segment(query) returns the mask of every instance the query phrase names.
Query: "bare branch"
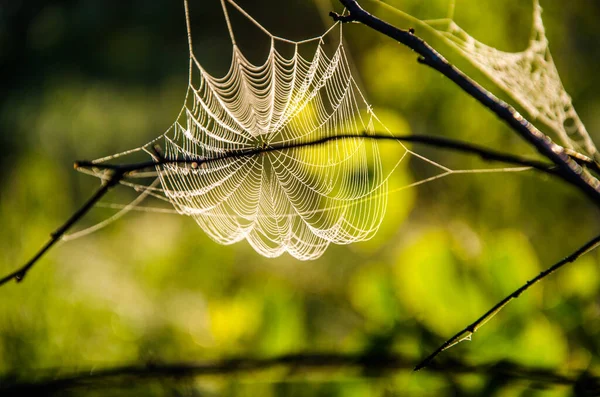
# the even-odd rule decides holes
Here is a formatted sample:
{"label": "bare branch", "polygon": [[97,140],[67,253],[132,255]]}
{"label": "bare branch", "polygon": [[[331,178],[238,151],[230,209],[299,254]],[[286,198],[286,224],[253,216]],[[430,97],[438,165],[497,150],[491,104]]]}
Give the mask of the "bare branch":
{"label": "bare branch", "polygon": [[443,351],[456,344],[464,340],[469,340],[476,331],[494,316],[511,301],[519,297],[522,293],[541,280],[559,269],[566,264],[574,262],[581,256],[594,249],[600,245],[600,235],[589,241],[574,252],[560,261],[543,271],[535,277],[527,282],[519,288],[499,302],[478,319],[469,325],[442,344],[442,345],[417,365],[413,370],[417,371],[429,365],[435,357]]}
{"label": "bare branch", "polygon": [[592,200],[600,208],[600,182],[586,171],[565,152],[564,148],[554,143],[513,108],[493,95],[452,65],[440,54],[422,39],[414,34],[414,29],[406,30],[399,29],[385,22],[362,9],[356,0],[340,0],[350,14],[342,17],[334,13],[331,14],[334,20],[359,22],[405,45],[420,55],[419,62],[437,70],[456,84],[467,93],[493,112],[504,121],[520,136],[536,148],[538,152],[551,161],[558,167],[563,179],[576,186]]}

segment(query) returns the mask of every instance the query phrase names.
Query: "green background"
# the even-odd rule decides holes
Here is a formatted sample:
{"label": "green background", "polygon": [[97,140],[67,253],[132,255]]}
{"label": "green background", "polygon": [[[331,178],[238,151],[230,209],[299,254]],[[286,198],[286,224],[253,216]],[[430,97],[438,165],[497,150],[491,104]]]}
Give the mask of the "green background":
{"label": "green background", "polygon": [[[390,195],[388,213],[379,233],[368,242],[332,247],[317,261],[300,262],[287,255],[274,259],[261,258],[244,242],[224,247],[209,240],[192,219],[170,214],[133,212],[99,232],[54,248],[20,284],[11,283],[0,289],[0,386],[44,377],[130,364],[190,362],[231,357],[265,357],[306,352],[393,354],[404,357],[413,364],[514,289],[597,234],[599,214],[594,205],[572,187],[533,172],[454,175]],[[0,68],[2,75],[0,102],[1,185],[0,196],[0,271],[7,274],[30,257],[47,238],[97,187],[98,180],[73,171],[73,160],[92,159],[142,145],[167,130],[181,108],[187,84],[187,47],[183,5],[174,0],[112,2],[63,0],[0,3]],[[513,366],[519,374],[530,368],[545,368],[575,377],[586,371],[597,375],[600,368],[600,314],[598,253],[593,252],[545,280],[508,306],[466,343],[459,344],[442,355],[481,369],[491,364]],[[345,42],[365,96],[392,132],[441,135],[477,143],[508,152],[535,157],[535,153],[499,120],[439,74],[417,63],[415,53],[366,27],[356,24],[344,26]],[[284,368],[176,381],[136,379],[126,385],[97,382],[71,391],[76,394],[283,396],[508,395],[572,395],[573,386],[504,378],[481,370],[459,374],[441,371],[367,371],[337,366],[328,370],[289,371]],[[600,54],[599,3],[581,0],[566,2],[542,0],[548,37],[557,67],[580,115],[597,142],[600,128],[597,69]],[[509,52],[526,47],[531,21],[531,6],[527,1],[457,0],[455,21],[480,40]],[[330,24],[326,11],[341,10],[339,3],[302,1],[238,1],[274,34],[296,40],[318,35]],[[190,1],[196,55],[209,72],[222,75],[230,62],[231,48],[218,0]],[[364,7],[401,28],[414,27],[446,56],[502,98],[508,98],[441,41],[402,16],[364,0]],[[255,63],[265,58],[269,40],[233,13],[242,51]],[[415,145],[411,149],[453,169],[472,169],[492,166],[471,157]],[[448,1],[391,0],[387,2],[424,20],[445,17]],[[405,185],[429,176],[432,170],[411,161],[393,176],[392,184]],[[106,219],[114,212],[98,207],[82,222],[81,227]],[[124,203],[132,195],[125,189],[116,189],[103,201]]]}

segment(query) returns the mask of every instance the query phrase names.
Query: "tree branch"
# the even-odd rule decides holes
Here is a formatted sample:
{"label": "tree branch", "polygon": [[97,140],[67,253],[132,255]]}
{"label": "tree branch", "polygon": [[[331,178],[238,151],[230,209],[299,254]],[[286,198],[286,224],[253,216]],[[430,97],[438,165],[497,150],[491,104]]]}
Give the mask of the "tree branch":
{"label": "tree branch", "polygon": [[353,138],[361,139],[384,140],[417,143],[427,145],[435,148],[455,151],[478,156],[484,160],[504,163],[528,167],[555,176],[561,176],[552,164],[500,152],[477,145],[447,138],[423,135],[414,135],[394,136],[387,134],[372,134],[354,135],[346,134],[293,144],[281,144],[247,150],[232,151],[222,155],[211,158],[185,159],[168,159],[158,152],[155,159],[150,161],[131,164],[104,164],[87,161],[80,161],[75,163],[75,168],[89,168],[108,171],[109,176],[91,198],[61,226],[51,234],[50,240],[22,267],[0,279],[0,287],[14,279],[20,282],[26,274],[49,249],[56,244],[69,229],[80,219],[91,210],[96,203],[112,188],[132,173],[157,166],[169,164],[189,164],[198,166],[228,159],[252,156],[272,152],[320,145],[336,140]]}
{"label": "tree branch", "polygon": [[140,163],[126,164],[114,164],[96,163],[88,161],[79,161],[75,163],[75,168],[91,168],[99,170],[109,170],[122,172],[125,176],[129,173],[151,168],[161,165],[172,164],[188,164],[198,166],[229,159],[248,157],[267,153],[322,145],[330,142],[347,139],[360,139],[369,140],[392,141],[423,144],[437,149],[450,150],[467,154],[475,155],[486,161],[490,161],[528,167],[556,176],[561,176],[552,164],[498,151],[474,144],[450,138],[427,135],[406,135],[396,136],[378,133],[365,133],[361,135],[351,134],[342,134],[309,141],[286,144],[277,144],[253,149],[233,150],[222,155],[209,158],[189,158],[177,159],[163,158]]}
{"label": "tree branch", "polygon": [[417,371],[429,365],[435,357],[443,351],[456,344],[464,340],[470,340],[471,336],[482,326],[493,317],[512,300],[518,298],[522,293],[547,276],[553,273],[565,265],[573,262],[586,253],[594,249],[600,245],[600,235],[589,241],[574,252],[560,261],[543,271],[535,277],[527,282],[519,288],[499,302],[478,319],[446,341],[437,349],[418,364],[413,370]]}
{"label": "tree branch", "polygon": [[568,155],[562,147],[554,143],[544,134],[522,116],[515,109],[499,99],[472,80],[457,68],[452,65],[440,54],[422,39],[415,35],[413,29],[407,30],[399,29],[385,22],[362,9],[356,0],[340,0],[350,14],[343,16],[334,13],[330,13],[334,20],[345,22],[357,21],[405,45],[420,55],[419,62],[437,70],[456,84],[464,91],[493,112],[504,121],[520,136],[536,148],[538,152],[557,166],[563,179],[576,186],[600,208],[600,182],[588,173],[583,170],[581,166]]}
{"label": "tree branch", "polygon": [[[241,374],[250,374],[278,367],[284,367],[294,371],[300,369],[311,372],[327,369],[358,368],[381,377],[391,371],[413,368],[414,361],[408,357],[392,354],[382,355],[370,354],[315,353],[313,354],[293,354],[261,359],[251,358],[236,358],[204,362],[190,362],[167,364],[150,363],[146,365],[137,365],[103,369],[87,370],[59,376],[53,375],[61,370],[48,371],[46,376],[33,382],[16,382],[8,380],[0,380],[0,393],[12,395],[54,393],[77,387],[94,385],[98,387],[103,382],[120,380],[129,384],[135,380],[140,381],[146,379],[179,379],[206,376]],[[599,387],[600,379],[582,373],[577,376],[568,376],[544,368],[528,367],[509,362],[495,363],[474,366],[453,360],[431,366],[431,370],[445,374],[477,374],[485,376],[499,376],[511,380],[526,380],[544,384],[569,385],[575,388],[583,384],[587,387]]]}

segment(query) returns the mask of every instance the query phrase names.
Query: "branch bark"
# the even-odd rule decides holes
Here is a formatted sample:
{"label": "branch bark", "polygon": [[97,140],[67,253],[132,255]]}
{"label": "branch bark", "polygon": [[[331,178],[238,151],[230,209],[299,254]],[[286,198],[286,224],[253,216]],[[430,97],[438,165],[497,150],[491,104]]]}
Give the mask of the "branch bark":
{"label": "branch bark", "polygon": [[173,164],[194,164],[198,166],[223,160],[253,156],[267,153],[322,145],[331,142],[346,139],[357,139],[404,142],[421,144],[438,149],[449,150],[477,156],[486,161],[500,162],[520,166],[529,167],[556,176],[561,176],[555,166],[549,163],[502,152],[471,143],[449,138],[427,135],[405,135],[397,136],[379,133],[365,133],[361,135],[351,134],[342,134],[309,141],[286,144],[277,144],[254,149],[231,151],[219,156],[208,158],[194,158],[174,159],[164,158],[140,163],[128,164],[108,164],[85,161],[79,161],[75,163],[75,168],[93,168],[98,170],[121,171],[125,176],[129,173],[151,168],[162,165]]}
{"label": "branch bark", "polygon": [[441,73],[456,84],[464,91],[493,112],[506,123],[520,136],[536,148],[539,153],[557,166],[562,178],[575,186],[600,208],[600,182],[588,173],[566,153],[563,147],[554,143],[513,108],[486,90],[450,63],[439,53],[422,39],[414,34],[414,29],[403,30],[387,23],[364,10],[356,0],[339,0],[350,14],[343,16],[334,13],[330,13],[334,20],[345,22],[359,22],[405,45],[420,55],[418,61]]}

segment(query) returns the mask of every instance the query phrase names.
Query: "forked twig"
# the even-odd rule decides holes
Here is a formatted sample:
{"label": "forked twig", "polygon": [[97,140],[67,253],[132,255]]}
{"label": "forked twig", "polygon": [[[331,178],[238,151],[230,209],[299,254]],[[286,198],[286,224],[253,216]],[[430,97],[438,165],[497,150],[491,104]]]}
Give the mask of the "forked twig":
{"label": "forked twig", "polygon": [[413,370],[417,371],[429,365],[435,357],[443,351],[464,340],[470,340],[471,336],[482,326],[499,312],[505,306],[511,301],[519,297],[522,293],[541,280],[559,269],[566,264],[573,262],[583,255],[599,246],[600,244],[600,234],[586,243],[571,254],[555,264],[543,271],[535,277],[527,282],[495,305],[482,316],[446,341],[437,349],[418,364]]}
{"label": "forked twig", "polygon": [[500,152],[477,145],[447,138],[423,135],[414,135],[394,136],[387,134],[365,134],[361,135],[339,135],[301,143],[269,146],[248,150],[233,151],[223,155],[211,158],[185,159],[168,159],[158,153],[152,161],[130,164],[101,164],[88,161],[75,162],[75,168],[90,168],[107,171],[110,177],[104,179],[103,184],[83,206],[78,210],[62,225],[52,233],[48,242],[24,265],[15,271],[0,279],[0,287],[12,280],[21,281],[27,273],[48,250],[57,243],[74,224],[92,209],[97,202],[113,187],[119,183],[131,173],[166,164],[193,164],[200,165],[223,160],[257,155],[270,152],[320,145],[331,141],[350,138],[409,142],[423,144],[440,149],[452,150],[468,154],[476,155],[484,160],[499,162],[533,168],[533,169],[556,176],[561,176],[552,164]]}

